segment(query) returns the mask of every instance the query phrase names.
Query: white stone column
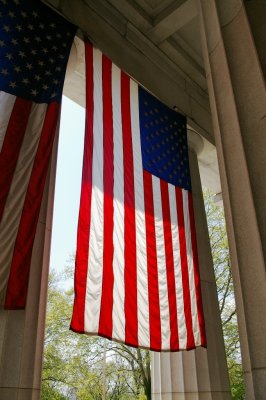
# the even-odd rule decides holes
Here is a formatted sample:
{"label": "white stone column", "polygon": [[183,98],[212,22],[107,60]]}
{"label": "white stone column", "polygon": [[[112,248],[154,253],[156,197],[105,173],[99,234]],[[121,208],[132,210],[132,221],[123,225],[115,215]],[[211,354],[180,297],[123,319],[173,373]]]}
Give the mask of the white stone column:
{"label": "white stone column", "polygon": [[257,52],[260,62],[263,74],[264,74],[264,79],[266,79],[266,54],[265,49],[266,27],[265,21],[266,9],[266,2],[259,0],[253,0],[251,1],[245,1],[244,3],[250,25]]}
{"label": "white stone column", "polygon": [[197,0],[198,5],[202,44],[213,122],[220,172],[227,227],[238,318],[247,399],[265,399],[266,387],[266,314],[262,308],[266,303],[266,276],[265,269],[266,247],[266,181],[265,177],[266,165],[266,94],[262,68],[252,34],[244,5],[241,0]]}
{"label": "white stone column", "polygon": [[26,309],[13,311],[0,310],[0,400],[38,400],[40,396],[41,375],[44,335],[46,303],[47,299],[48,272],[50,249],[53,205],[58,138],[56,138],[53,151],[53,155],[47,179],[41,208],[34,245],[31,264],[29,285],[27,299]]}
{"label": "white stone column", "polygon": [[160,353],[158,352],[151,352],[151,381],[152,389],[151,387],[152,396],[152,400],[161,400],[161,377],[160,358]]}
{"label": "white stone column", "polygon": [[[203,141],[199,135],[193,131],[189,130],[189,156],[196,229],[200,269],[201,285],[208,349],[199,348],[188,352],[152,354],[152,367],[154,371],[152,375],[152,391],[154,400],[229,400],[231,397],[224,346],[216,286],[209,239],[198,165],[197,156],[203,149]],[[155,370],[158,375],[156,377]]]}
{"label": "white stone column", "polygon": [[[181,352],[171,353],[171,357],[170,361],[171,361],[170,367],[171,371],[170,370],[171,376],[171,383],[172,399],[184,400],[186,399],[185,394],[185,381],[186,369],[183,368],[183,353]],[[191,376],[191,381],[195,381],[195,376]],[[164,356],[164,354],[161,355]]]}
{"label": "white stone column", "polygon": [[169,353],[161,353],[160,356],[160,368],[161,376],[160,374],[161,391],[162,397],[161,395],[162,400],[171,400],[173,399],[171,385],[172,387],[171,366],[171,354]]}
{"label": "white stone column", "polygon": [[[57,157],[59,133],[59,121],[58,128],[53,148],[51,161],[46,181],[33,249],[26,308],[25,310],[12,311],[0,310],[0,400],[39,400],[40,396],[43,351],[48,280],[51,236],[55,183]],[[65,78],[69,79],[75,70],[77,63],[77,54],[76,41],[72,46]]]}

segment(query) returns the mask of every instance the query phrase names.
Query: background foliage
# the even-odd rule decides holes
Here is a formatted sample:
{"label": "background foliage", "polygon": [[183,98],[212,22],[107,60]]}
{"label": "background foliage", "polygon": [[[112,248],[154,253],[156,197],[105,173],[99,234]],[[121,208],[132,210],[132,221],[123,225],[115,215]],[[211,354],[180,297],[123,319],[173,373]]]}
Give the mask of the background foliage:
{"label": "background foliage", "polygon": [[[73,289],[68,289],[66,282],[73,274],[73,260],[70,261],[63,274],[59,275],[54,271],[50,273],[46,325],[45,343],[41,400],[63,400],[67,399],[80,400],[139,400],[151,399],[150,352],[143,350],[131,348],[124,345],[111,342],[105,339],[76,334],[68,330],[72,311],[73,297]],[[206,190],[204,195],[209,232],[214,263],[225,344],[233,400],[244,400],[244,389],[235,303],[234,298],[233,287],[223,209],[213,203],[213,194]]]}
{"label": "background foliage", "polygon": [[[106,399],[118,400],[143,399],[150,398],[150,352],[132,348],[100,338],[76,334],[68,330],[72,311],[73,297],[73,289],[65,290],[62,286],[62,277],[52,271],[49,278],[49,289],[46,327],[42,383],[42,400],[61,400],[65,399],[90,400],[103,400],[103,386],[105,381]],[[66,280],[70,274],[74,274],[71,266],[65,269],[63,276]]]}
{"label": "background foliage", "polygon": [[232,276],[230,262],[228,245],[225,222],[223,208],[213,202],[213,193],[205,189],[204,193],[205,209],[207,218],[209,234],[216,279],[217,288],[222,324],[225,346],[229,375],[233,400],[244,400],[244,388],[243,373],[241,359],[239,337],[235,301]]}

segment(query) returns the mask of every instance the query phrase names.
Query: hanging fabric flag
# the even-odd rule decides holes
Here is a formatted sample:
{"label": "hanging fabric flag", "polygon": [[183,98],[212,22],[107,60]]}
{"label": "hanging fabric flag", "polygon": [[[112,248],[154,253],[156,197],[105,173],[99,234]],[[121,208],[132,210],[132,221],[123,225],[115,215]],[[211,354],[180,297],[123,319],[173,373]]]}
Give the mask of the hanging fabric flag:
{"label": "hanging fabric flag", "polygon": [[0,47],[0,306],[9,309],[25,309],[32,250],[47,172],[60,112],[60,104],[67,61],[76,28],[39,1],[33,0],[1,1],[0,12],[0,28],[1,32]]}
{"label": "hanging fabric flag", "polygon": [[98,335],[133,346],[151,349],[156,351],[192,349],[198,346],[206,346],[202,306],[190,180],[185,117],[168,108],[141,87],[89,43],[85,43],[86,73],[86,125],[82,181],[77,246],[75,278],[75,298],[71,329],[77,332]]}

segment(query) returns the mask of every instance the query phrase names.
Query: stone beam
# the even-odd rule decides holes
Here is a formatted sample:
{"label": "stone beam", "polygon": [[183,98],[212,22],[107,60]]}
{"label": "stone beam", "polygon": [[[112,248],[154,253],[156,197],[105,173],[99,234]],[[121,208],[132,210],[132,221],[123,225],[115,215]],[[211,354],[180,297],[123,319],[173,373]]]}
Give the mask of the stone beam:
{"label": "stone beam", "polygon": [[122,1],[120,0],[106,0],[121,13],[134,25],[143,32],[144,32],[152,28],[152,18],[133,0]]}
{"label": "stone beam", "polygon": [[186,50],[177,43],[171,37],[169,39],[163,42],[158,45],[159,47],[171,60],[182,68],[190,78],[194,80],[203,90],[207,90],[206,78],[204,68],[193,58],[186,52]]}
{"label": "stone beam", "polygon": [[[96,3],[92,1],[93,6],[90,6],[83,1],[79,0],[74,2],[70,0],[46,0],[45,2],[56,10],[62,15],[80,28],[89,37],[91,41],[105,53],[120,67],[168,105],[171,107],[175,106],[177,110],[187,116],[189,124],[208,140],[213,143],[212,126],[207,94],[187,76],[157,47],[136,29],[128,23],[124,26],[124,20],[112,19],[113,11],[111,16],[109,8],[103,6],[102,1]],[[137,30],[136,41],[132,40],[133,35]],[[100,11],[96,12],[97,3]]]}
{"label": "stone beam", "polygon": [[162,42],[166,39],[171,36],[191,20],[197,15],[197,9],[196,5],[195,0],[187,0],[180,5],[180,2],[175,2],[169,8],[165,10],[155,19],[154,23],[154,27],[150,29],[147,33],[148,37],[154,42],[158,44]]}

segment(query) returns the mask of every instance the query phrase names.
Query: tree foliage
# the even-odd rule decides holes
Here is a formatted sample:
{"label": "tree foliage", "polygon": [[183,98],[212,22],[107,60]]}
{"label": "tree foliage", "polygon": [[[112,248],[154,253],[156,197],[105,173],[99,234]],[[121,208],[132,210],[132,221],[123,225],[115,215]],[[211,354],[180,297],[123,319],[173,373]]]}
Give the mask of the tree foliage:
{"label": "tree foliage", "polygon": [[[70,331],[69,327],[72,310],[73,298],[73,289],[67,289],[64,281],[73,276],[73,258],[61,276],[52,271],[50,275],[49,282],[49,293],[47,310],[44,361],[43,365],[42,400],[63,400],[67,399],[80,400],[103,400],[103,387],[105,387],[105,400],[151,400],[151,390],[150,353],[144,350],[137,349],[103,339],[85,335],[79,335]],[[229,373],[233,400],[244,400],[244,390],[236,312],[225,223],[222,208],[213,204],[213,193],[205,191],[204,196],[218,293]]]}
{"label": "tree foliage", "polygon": [[[62,287],[62,278],[53,271],[50,275],[46,323],[45,345],[42,384],[41,400],[62,400],[66,399],[85,400],[102,400],[104,383],[105,383],[106,400],[117,400],[150,399],[151,388],[150,365],[150,355],[148,351],[131,348],[122,344],[111,342],[104,339],[85,335],[79,335],[70,331],[69,327],[73,301],[73,289],[67,290]],[[64,271],[64,277],[68,277],[69,272],[73,274],[71,266]]]}
{"label": "tree foliage", "polygon": [[225,346],[230,381],[233,400],[240,400],[244,399],[244,388],[240,349],[239,337],[233,284],[228,245],[223,208],[213,202],[213,193],[205,189],[204,193],[205,207],[207,218],[211,247],[215,272],[218,296]]}

